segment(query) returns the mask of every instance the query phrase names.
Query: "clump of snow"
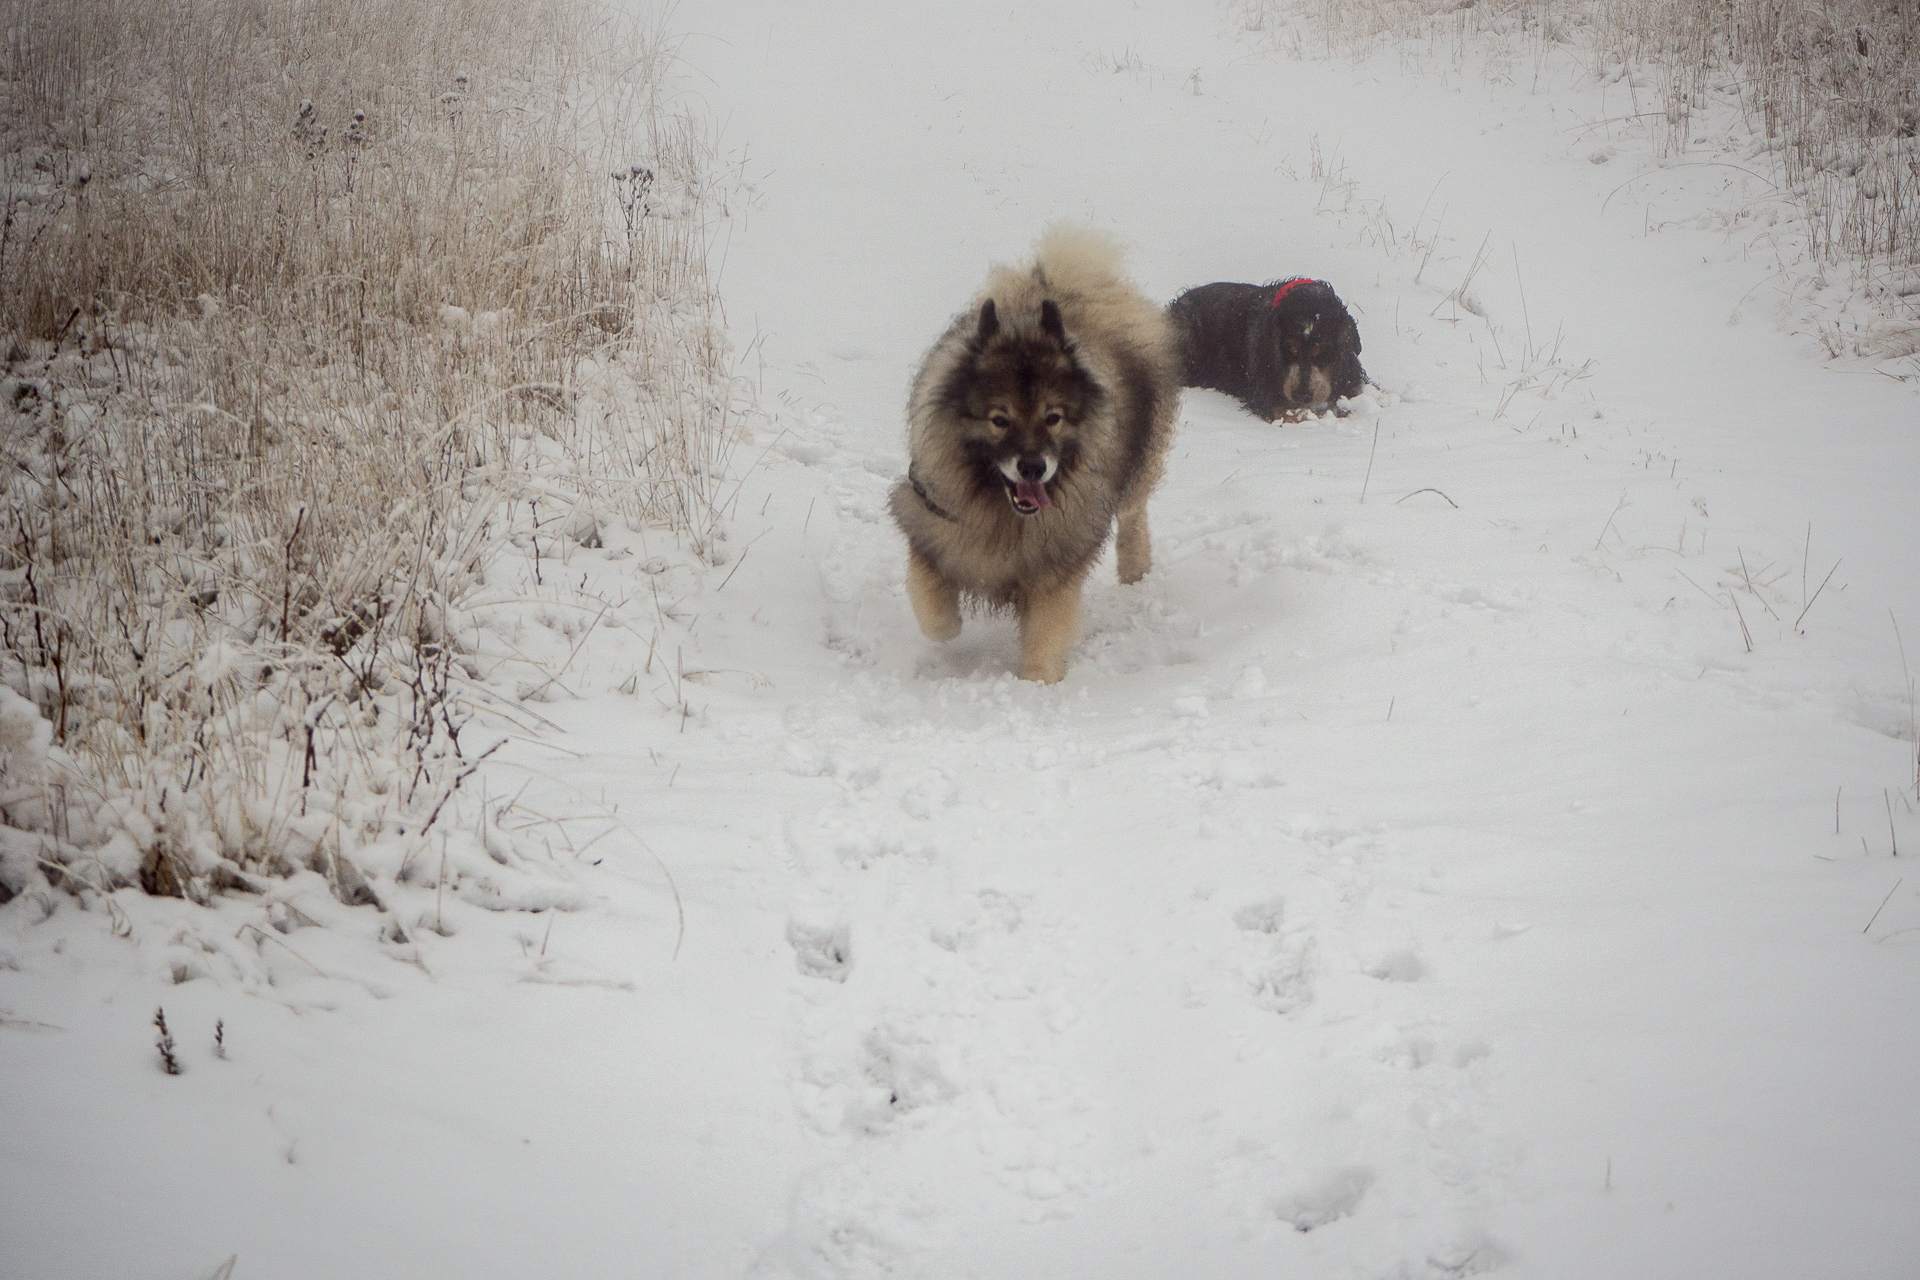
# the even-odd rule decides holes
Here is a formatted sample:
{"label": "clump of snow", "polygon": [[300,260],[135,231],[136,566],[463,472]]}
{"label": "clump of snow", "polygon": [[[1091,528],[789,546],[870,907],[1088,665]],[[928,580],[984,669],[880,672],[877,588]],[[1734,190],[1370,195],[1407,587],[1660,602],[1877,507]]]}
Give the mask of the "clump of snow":
{"label": "clump of snow", "polygon": [[36,868],[36,860],[44,846],[34,833],[46,832],[52,809],[47,788],[51,764],[52,725],[40,713],[37,705],[0,683],[0,813],[6,820],[0,823],[0,895],[9,900],[27,886]]}

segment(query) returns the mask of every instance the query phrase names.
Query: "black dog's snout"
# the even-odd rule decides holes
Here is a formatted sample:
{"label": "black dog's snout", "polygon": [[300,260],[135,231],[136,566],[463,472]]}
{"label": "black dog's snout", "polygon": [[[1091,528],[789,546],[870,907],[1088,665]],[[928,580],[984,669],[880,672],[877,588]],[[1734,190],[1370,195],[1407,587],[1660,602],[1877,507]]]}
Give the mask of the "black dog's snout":
{"label": "black dog's snout", "polygon": [[1047,469],[1046,461],[1042,458],[1029,456],[1020,458],[1017,463],[1017,470],[1020,477],[1027,481],[1040,481],[1045,474]]}

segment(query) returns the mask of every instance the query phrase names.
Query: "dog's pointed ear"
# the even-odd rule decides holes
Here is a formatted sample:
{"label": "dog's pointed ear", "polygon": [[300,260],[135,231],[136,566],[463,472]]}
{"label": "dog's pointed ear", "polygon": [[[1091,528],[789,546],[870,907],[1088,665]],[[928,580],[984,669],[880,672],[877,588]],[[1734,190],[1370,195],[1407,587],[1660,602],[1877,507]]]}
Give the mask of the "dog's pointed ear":
{"label": "dog's pointed ear", "polygon": [[1041,309],[1041,326],[1043,331],[1050,336],[1064,348],[1068,345],[1068,341],[1061,312],[1057,304],[1051,298],[1043,301]]}
{"label": "dog's pointed ear", "polygon": [[995,336],[1000,328],[994,301],[990,298],[983,303],[980,311],[975,339],[975,343],[983,343]]}

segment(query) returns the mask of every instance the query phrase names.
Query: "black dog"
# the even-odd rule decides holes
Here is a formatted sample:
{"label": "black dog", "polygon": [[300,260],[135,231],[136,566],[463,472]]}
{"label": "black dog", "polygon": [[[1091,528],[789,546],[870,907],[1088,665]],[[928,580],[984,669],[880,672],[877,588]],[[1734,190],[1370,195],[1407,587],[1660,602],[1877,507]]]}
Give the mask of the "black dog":
{"label": "black dog", "polygon": [[1236,397],[1252,413],[1270,422],[1289,412],[1321,409],[1335,400],[1357,395],[1367,380],[1359,360],[1361,342],[1356,323],[1330,285],[1316,280],[1297,278],[1271,284],[1211,283],[1184,292],[1166,308],[1181,343],[1183,385],[1214,389]]}

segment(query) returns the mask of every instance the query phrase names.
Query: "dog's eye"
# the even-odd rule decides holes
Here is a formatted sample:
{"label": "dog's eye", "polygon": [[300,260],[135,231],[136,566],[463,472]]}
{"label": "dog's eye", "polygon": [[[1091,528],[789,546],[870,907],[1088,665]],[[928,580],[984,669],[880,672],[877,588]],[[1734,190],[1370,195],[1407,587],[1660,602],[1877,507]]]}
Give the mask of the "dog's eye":
{"label": "dog's eye", "polygon": [[1011,421],[1005,414],[992,414],[989,419],[991,425],[998,429],[1004,430],[1011,426]]}
{"label": "dog's eye", "polygon": [[1049,428],[1057,426],[1063,421],[1063,415],[1057,411],[1052,411],[1047,414],[1043,420],[1043,424]]}

